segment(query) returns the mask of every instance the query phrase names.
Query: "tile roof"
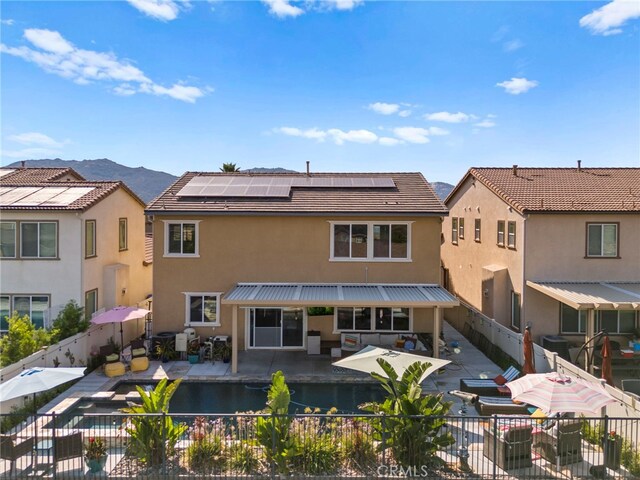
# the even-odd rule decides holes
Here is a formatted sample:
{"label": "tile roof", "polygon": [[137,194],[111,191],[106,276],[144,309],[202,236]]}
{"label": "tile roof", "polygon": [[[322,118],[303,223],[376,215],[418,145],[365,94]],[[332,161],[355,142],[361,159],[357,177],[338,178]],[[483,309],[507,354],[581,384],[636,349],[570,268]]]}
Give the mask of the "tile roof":
{"label": "tile roof", "polygon": [[[81,187],[91,187],[90,191],[66,205],[16,205],[11,202],[0,206],[0,210],[86,210],[120,188],[122,188],[144,207],[145,203],[121,181],[87,181],[71,168],[24,168],[0,177],[0,186],[5,194],[14,189],[21,189],[25,187],[42,188],[63,187],[70,189]],[[68,175],[74,176],[80,179],[72,181],[59,179]]]}
{"label": "tile roof", "polygon": [[419,173],[312,173],[311,177],[372,177],[391,178],[395,184],[395,188],[309,188],[291,187],[291,195],[283,198],[257,197],[181,197],[176,194],[195,176],[272,176],[306,177],[305,173],[287,174],[211,173],[187,172],[148,206],[147,213],[151,214],[174,213],[242,214],[264,215],[268,214],[283,215],[293,214],[310,215],[333,214],[354,215],[365,214],[416,215],[447,215],[448,211],[424,177]]}
{"label": "tile roof", "polygon": [[445,200],[446,205],[469,176],[474,177],[520,213],[529,212],[640,212],[640,168],[516,168],[512,168],[471,168]]}

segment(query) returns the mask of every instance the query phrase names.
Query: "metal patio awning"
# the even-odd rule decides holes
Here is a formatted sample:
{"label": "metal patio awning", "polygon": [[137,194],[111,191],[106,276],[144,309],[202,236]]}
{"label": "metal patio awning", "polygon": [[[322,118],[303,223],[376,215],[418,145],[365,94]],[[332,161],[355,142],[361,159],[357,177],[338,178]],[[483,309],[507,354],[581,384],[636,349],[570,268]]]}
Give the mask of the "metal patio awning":
{"label": "metal patio awning", "polygon": [[445,308],[458,306],[460,301],[439,285],[431,284],[358,284],[296,283],[238,283],[222,300],[222,304],[242,306],[340,306],[363,307],[373,306],[384,307],[441,307]]}
{"label": "metal patio awning", "polygon": [[540,282],[526,281],[528,286],[548,296],[579,310],[587,310],[591,309],[600,310],[640,310],[640,282]]}

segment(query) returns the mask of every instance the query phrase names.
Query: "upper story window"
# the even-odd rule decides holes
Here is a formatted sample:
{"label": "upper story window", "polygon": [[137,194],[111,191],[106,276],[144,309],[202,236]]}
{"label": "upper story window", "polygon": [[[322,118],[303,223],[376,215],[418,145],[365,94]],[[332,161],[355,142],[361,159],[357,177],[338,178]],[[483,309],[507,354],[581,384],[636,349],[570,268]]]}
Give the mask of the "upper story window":
{"label": "upper story window", "polygon": [[458,245],[458,229],[459,227],[458,222],[458,218],[456,217],[452,217],[452,244]]}
{"label": "upper story window", "polygon": [[475,218],[474,231],[474,240],[477,242],[481,242],[481,219],[477,218],[476,220]]}
{"label": "upper story window", "polygon": [[6,222],[2,221],[4,222],[0,222],[0,257],[5,258],[16,258],[16,222]]}
{"label": "upper story window", "polygon": [[97,255],[96,248],[96,220],[85,220],[85,258],[94,257]]}
{"label": "upper story window", "polygon": [[514,221],[509,221],[507,227],[508,228],[507,233],[507,246],[510,248],[516,248],[516,222]]}
{"label": "upper story window", "polygon": [[503,220],[498,220],[497,223],[497,245],[500,246],[504,247],[505,245],[505,221]]}
{"label": "upper story window", "polygon": [[358,222],[354,223],[331,222],[331,260],[344,261],[393,261],[410,260],[410,223]]}
{"label": "upper story window", "polygon": [[186,299],[185,325],[197,325],[220,326],[220,321],[218,314],[218,309],[221,293],[197,292],[190,292],[185,293]]}
{"label": "upper story window", "polygon": [[618,257],[618,223],[587,223],[587,241],[586,243],[587,257]]}
{"label": "upper story window", "polygon": [[123,251],[128,249],[128,218],[120,218],[119,221],[118,237],[119,247],[119,251]]}
{"label": "upper story window", "polygon": [[20,255],[24,258],[57,258],[57,222],[21,222],[20,239],[21,248]]}
{"label": "upper story window", "polygon": [[198,233],[199,221],[165,221],[165,256],[199,256],[198,239]]}
{"label": "upper story window", "polygon": [[411,328],[411,309],[395,307],[394,308],[380,307],[338,307],[334,309],[335,315],[335,323],[336,331],[409,331]]}
{"label": "upper story window", "polygon": [[459,239],[464,239],[464,218],[462,217],[461,216],[458,220],[458,235]]}

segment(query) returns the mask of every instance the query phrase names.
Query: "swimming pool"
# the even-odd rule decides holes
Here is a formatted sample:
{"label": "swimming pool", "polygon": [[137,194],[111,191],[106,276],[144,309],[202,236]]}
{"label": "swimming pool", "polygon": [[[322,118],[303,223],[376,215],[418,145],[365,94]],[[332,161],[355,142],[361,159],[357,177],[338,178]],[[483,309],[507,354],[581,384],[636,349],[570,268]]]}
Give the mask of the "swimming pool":
{"label": "swimming pool", "polygon": [[[170,413],[231,413],[262,410],[265,406],[269,384],[264,383],[208,382],[182,382],[170,401]],[[303,413],[306,407],[319,408],[324,412],[332,407],[336,407],[340,413],[361,413],[357,406],[363,403],[383,400],[384,392],[378,384],[321,383],[290,383],[289,387],[291,395],[290,413]],[[127,382],[120,382],[115,389],[116,394],[124,394],[135,390],[135,383]],[[143,388],[153,388],[153,385],[143,385]]]}

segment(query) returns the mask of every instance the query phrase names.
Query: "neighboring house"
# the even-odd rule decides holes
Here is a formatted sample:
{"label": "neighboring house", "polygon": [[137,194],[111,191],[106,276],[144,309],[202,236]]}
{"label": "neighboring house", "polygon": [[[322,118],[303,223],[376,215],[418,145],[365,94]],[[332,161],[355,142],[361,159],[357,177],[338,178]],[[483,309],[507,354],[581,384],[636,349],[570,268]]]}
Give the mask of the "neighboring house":
{"label": "neighboring house", "polygon": [[485,314],[520,332],[529,324],[535,336],[561,335],[579,344],[602,328],[613,334],[631,334],[637,326],[640,300],[640,168],[581,168],[579,163],[577,168],[471,168],[444,202],[451,212],[443,225],[444,237],[442,255],[449,290]]}
{"label": "neighboring house", "polygon": [[96,310],[140,302],[151,293],[152,279],[150,262],[145,260],[145,228],[144,203],[122,182],[105,182],[87,181],[70,168],[22,168],[18,169],[0,169],[0,302],[1,330],[7,330],[6,317],[14,311],[29,315],[36,327],[48,326],[68,301],[73,300],[85,308],[86,317],[90,317]]}
{"label": "neighboring house", "polygon": [[[319,330],[323,340],[336,341],[346,332],[360,332],[373,337],[363,337],[363,344],[380,334],[408,334],[412,332],[439,332],[440,308],[457,305],[457,300],[439,286],[441,222],[448,212],[420,173],[357,174],[283,174],[199,173],[189,172],[149,205],[146,212],[154,218],[154,331],[180,331],[186,327],[195,328],[200,336],[231,335],[234,352],[246,349],[305,349],[308,328]],[[333,316],[319,322],[308,318],[306,307],[335,307]],[[237,371],[237,357],[234,353],[231,370]]]}

